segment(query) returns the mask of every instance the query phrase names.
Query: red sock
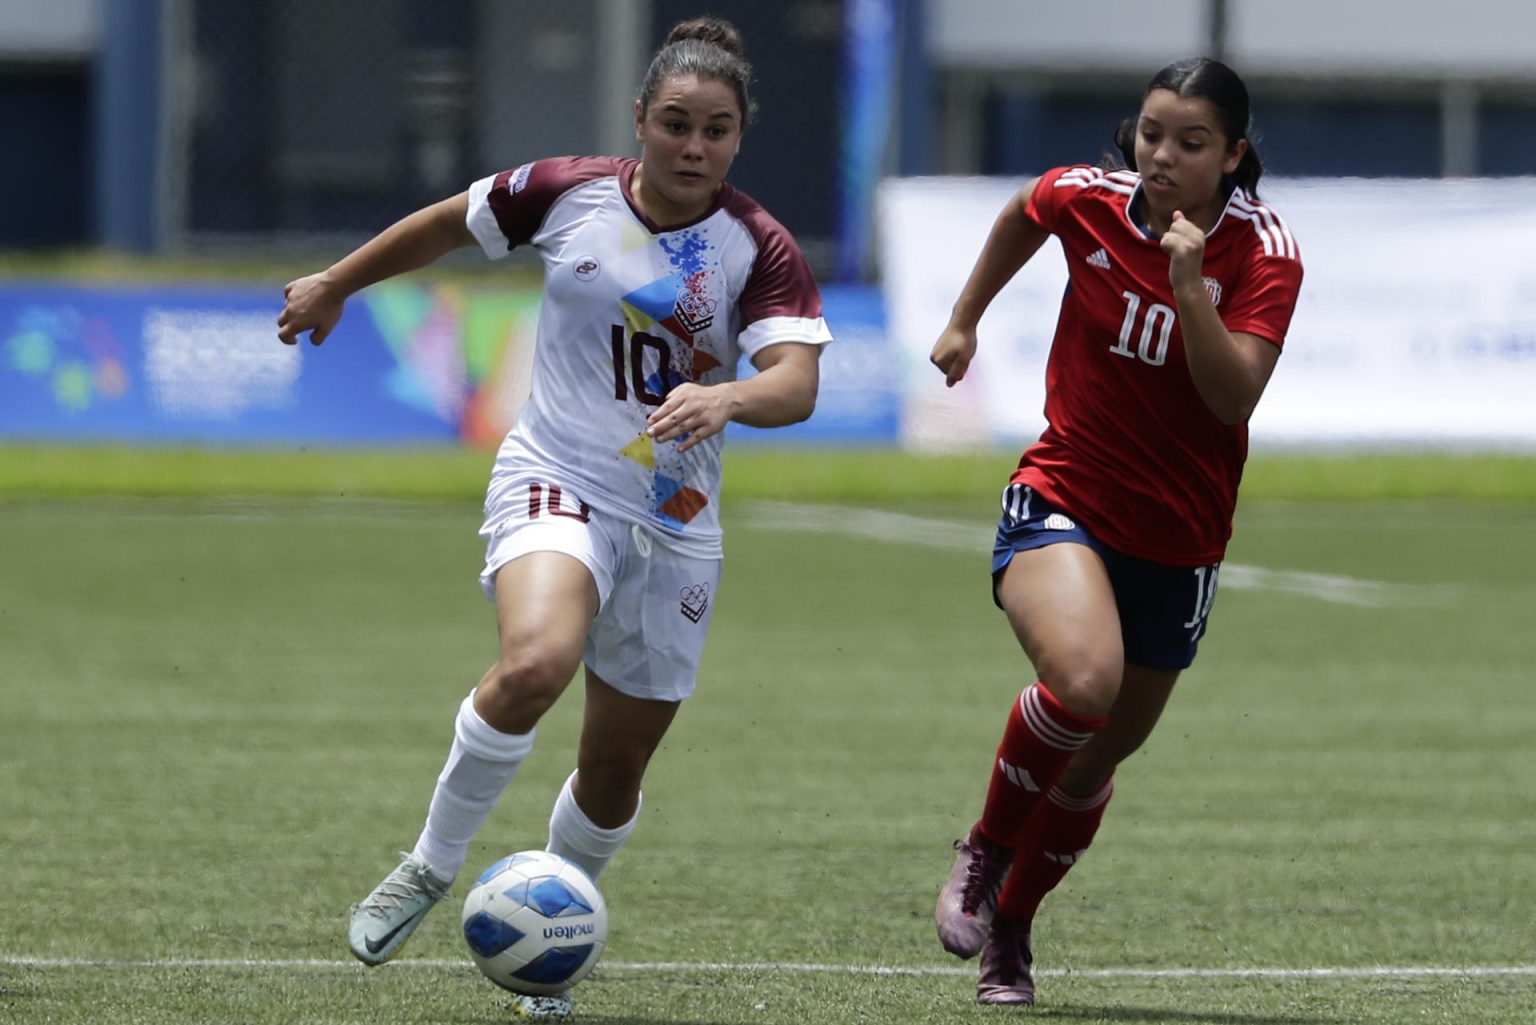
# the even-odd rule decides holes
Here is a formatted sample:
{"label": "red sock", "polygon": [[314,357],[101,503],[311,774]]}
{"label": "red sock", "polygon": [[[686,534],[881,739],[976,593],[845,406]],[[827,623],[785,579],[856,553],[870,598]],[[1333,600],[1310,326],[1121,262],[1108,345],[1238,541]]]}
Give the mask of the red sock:
{"label": "red sock", "polygon": [[1030,819],[1044,795],[1054,786],[1071,756],[1105,725],[1105,717],[1085,718],[1070,711],[1053,696],[1042,681],[1026,688],[1013,704],[1003,738],[999,746],[980,823],[981,833],[993,842],[1016,849],[1024,837]]}
{"label": "red sock", "polygon": [[1099,826],[1113,790],[1112,778],[1091,795],[1081,798],[1068,795],[1058,787],[1053,788],[1034,814],[1023,845],[1017,852],[999,898],[998,912],[1008,917],[1027,921],[1032,919],[1045,895],[1057,886],[1071,868],[1087,851]]}

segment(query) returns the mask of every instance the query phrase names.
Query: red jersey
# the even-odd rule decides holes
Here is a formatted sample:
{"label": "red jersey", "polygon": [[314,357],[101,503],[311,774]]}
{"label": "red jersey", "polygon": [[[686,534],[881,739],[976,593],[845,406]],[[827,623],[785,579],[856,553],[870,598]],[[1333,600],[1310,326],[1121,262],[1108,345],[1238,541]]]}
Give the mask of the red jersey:
{"label": "red jersey", "polygon": [[[1200,565],[1220,561],[1231,534],[1237,491],[1247,451],[1247,425],[1222,425],[1197,392],[1186,361],[1166,253],[1128,214],[1141,182],[1137,172],[1078,166],[1054,169],[1039,178],[1025,212],[1061,241],[1070,276],[1046,368],[1045,432],[1024,453],[1012,480],[1029,486],[1075,516],[1092,535],[1125,554],[1169,565]],[[1249,333],[1282,347],[1303,277],[1297,246],[1282,220],[1268,207],[1236,188],[1206,242],[1202,276],[1221,320],[1229,331]]]}

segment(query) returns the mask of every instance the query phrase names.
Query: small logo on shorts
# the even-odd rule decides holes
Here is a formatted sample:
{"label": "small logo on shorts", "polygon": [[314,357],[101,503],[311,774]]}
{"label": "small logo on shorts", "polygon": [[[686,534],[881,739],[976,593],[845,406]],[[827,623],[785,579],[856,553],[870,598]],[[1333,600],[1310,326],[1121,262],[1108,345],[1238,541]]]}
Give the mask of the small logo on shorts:
{"label": "small logo on shorts", "polygon": [[577,279],[584,282],[592,281],[599,276],[600,266],[597,260],[589,255],[578,258],[574,266],[574,274]]}
{"label": "small logo on shorts", "polygon": [[1046,529],[1059,530],[1072,530],[1076,528],[1075,522],[1068,517],[1060,513],[1052,513],[1045,520],[1043,525]]}
{"label": "small logo on shorts", "polygon": [[698,623],[707,611],[709,604],[709,583],[700,583],[681,589],[680,594],[680,610],[682,615],[694,623]]}

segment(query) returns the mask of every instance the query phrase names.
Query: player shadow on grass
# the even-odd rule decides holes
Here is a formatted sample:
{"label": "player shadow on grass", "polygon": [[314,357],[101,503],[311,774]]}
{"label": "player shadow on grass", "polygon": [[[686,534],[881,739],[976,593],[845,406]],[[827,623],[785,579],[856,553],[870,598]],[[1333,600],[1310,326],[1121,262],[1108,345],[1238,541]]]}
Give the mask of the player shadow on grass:
{"label": "player shadow on grass", "polygon": [[1152,1025],[1156,1023],[1183,1023],[1217,1025],[1323,1025],[1341,1020],[1331,1016],[1286,1014],[1282,1015],[1194,1011],[1174,1008],[1091,1005],[1077,1005],[1066,1007],[1037,1006],[1026,1012],[1031,1019],[1112,1021],[1126,1025]]}
{"label": "player shadow on grass", "polygon": [[[1043,1008],[1037,1006],[1019,1015],[1021,1021],[1025,1019],[1113,1021],[1125,1025],[1141,1025],[1145,1023],[1190,1023],[1196,1025],[1318,1025],[1339,1022],[1337,1018],[1325,1016],[1248,1014],[1221,1012],[1202,1012],[1163,1008],[1096,1006],[1079,1006],[1063,1008]],[[664,1013],[657,1015],[610,1015],[579,1013],[580,1025],[725,1025],[711,1020],[674,1016]]]}
{"label": "player shadow on grass", "polygon": [[[590,1014],[578,1008],[573,1014],[570,1020],[581,1025],[728,1025],[714,1020],[688,1017],[679,1017],[666,1013],[659,1013],[655,1015],[616,1015]],[[512,1025],[521,1020],[515,1018],[511,1020]]]}

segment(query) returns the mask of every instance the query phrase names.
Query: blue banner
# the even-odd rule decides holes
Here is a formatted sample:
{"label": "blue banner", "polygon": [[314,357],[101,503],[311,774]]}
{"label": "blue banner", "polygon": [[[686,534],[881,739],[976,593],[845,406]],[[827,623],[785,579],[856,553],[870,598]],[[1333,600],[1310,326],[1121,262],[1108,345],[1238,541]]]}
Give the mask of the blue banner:
{"label": "blue banner", "polygon": [[[820,385],[816,410],[808,421],[782,428],[756,429],[733,423],[728,430],[731,441],[777,443],[811,443],[881,445],[893,444],[898,440],[902,405],[900,390],[901,377],[896,348],[888,340],[882,295],[878,289],[864,286],[830,286],[822,289],[824,315],[835,340],[825,349],[820,362]],[[738,374],[748,378],[753,370],[744,360]]]}
{"label": "blue banner", "polygon": [[[322,350],[281,344],[276,336],[279,288],[119,288],[49,284],[0,284],[0,437],[18,440],[200,444],[469,444],[484,447],[497,445],[520,402],[538,309],[538,291],[528,289],[468,291],[454,286],[394,282],[368,289],[348,302],[348,312]],[[775,432],[739,430],[742,438],[878,443],[895,441],[900,403],[879,293],[869,288],[830,288],[824,296],[827,318],[837,339],[823,357],[821,399],[812,421]]]}
{"label": "blue banner", "polygon": [[0,435],[21,439],[229,443],[280,442],[380,443],[453,441],[458,425],[403,398],[396,380],[399,364],[373,318],[352,311],[321,359],[305,345],[287,346],[277,340],[277,316],[282,297],[278,289],[128,289],[0,285]]}

